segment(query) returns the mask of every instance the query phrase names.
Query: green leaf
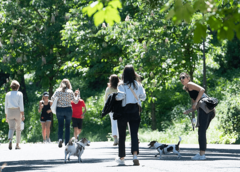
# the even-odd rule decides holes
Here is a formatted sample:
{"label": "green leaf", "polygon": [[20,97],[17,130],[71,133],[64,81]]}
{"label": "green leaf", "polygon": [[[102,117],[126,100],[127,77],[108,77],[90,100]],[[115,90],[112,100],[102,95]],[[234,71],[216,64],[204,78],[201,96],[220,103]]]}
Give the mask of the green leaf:
{"label": "green leaf", "polygon": [[103,23],[104,19],[104,12],[105,14],[104,10],[100,10],[102,11],[98,11],[94,16],[94,22],[95,26],[97,26],[102,23]]}
{"label": "green leaf", "polygon": [[111,6],[116,9],[118,8],[121,9],[122,7],[122,5],[120,1],[118,0],[113,0],[107,4],[109,5],[107,6]]}

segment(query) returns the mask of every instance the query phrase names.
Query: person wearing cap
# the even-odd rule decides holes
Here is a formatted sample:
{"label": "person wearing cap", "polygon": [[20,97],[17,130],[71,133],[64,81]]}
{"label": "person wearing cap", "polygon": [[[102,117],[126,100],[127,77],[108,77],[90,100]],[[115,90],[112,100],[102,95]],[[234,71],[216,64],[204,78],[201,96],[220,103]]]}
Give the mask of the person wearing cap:
{"label": "person wearing cap", "polygon": [[50,137],[50,129],[52,117],[52,112],[50,106],[51,108],[52,102],[47,98],[49,98],[49,94],[48,92],[44,92],[42,98],[42,99],[39,103],[39,107],[38,112],[42,112],[41,113],[40,121],[42,126],[42,131],[43,143],[49,143],[51,142]]}
{"label": "person wearing cap", "polygon": [[5,106],[6,122],[8,122],[9,126],[9,131],[8,135],[9,143],[9,149],[12,150],[12,141],[14,132],[16,129],[16,145],[15,149],[21,149],[19,146],[19,145],[21,138],[21,121],[23,121],[25,120],[24,113],[24,109],[23,96],[22,92],[18,91],[18,90],[20,86],[19,82],[15,80],[14,79],[11,83],[10,88],[11,86],[12,91],[8,92],[5,97]]}

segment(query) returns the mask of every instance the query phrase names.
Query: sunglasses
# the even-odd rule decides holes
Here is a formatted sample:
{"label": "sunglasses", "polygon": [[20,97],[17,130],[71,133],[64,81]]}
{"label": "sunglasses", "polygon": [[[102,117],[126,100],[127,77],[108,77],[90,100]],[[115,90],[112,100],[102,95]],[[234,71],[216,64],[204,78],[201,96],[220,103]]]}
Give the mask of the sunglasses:
{"label": "sunglasses", "polygon": [[183,76],[179,78],[180,81],[185,79],[187,77]]}

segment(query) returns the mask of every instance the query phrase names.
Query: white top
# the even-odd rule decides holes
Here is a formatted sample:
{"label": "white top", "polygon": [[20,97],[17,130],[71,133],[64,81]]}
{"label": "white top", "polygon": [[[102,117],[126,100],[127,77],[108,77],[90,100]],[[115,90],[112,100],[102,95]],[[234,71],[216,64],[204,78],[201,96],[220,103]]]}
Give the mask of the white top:
{"label": "white top", "polygon": [[5,114],[7,114],[7,109],[10,108],[20,108],[20,112],[24,112],[23,96],[22,92],[18,91],[11,91],[7,93],[5,99]]}
{"label": "white top", "polygon": [[146,95],[145,90],[141,84],[136,81],[135,80],[135,84],[137,88],[136,90],[134,87],[132,83],[131,86],[133,90],[136,94],[138,98],[138,101],[137,101],[128,85],[126,84],[122,84],[118,86],[118,95],[116,96],[116,100],[123,100],[122,103],[122,107],[125,107],[127,103],[128,104],[134,104],[138,103],[141,107],[141,100],[144,101],[146,99]]}

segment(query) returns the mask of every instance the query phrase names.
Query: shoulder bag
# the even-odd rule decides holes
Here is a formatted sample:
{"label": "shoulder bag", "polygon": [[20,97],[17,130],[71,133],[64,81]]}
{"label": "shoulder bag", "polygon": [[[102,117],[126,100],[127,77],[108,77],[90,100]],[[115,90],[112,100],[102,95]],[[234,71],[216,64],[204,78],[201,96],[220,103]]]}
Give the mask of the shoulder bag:
{"label": "shoulder bag", "polygon": [[[130,85],[130,89],[137,101],[138,102],[139,100],[136,94],[132,88],[131,87]],[[142,111],[142,109],[140,105],[138,103],[139,108],[139,116]]]}
{"label": "shoulder bag", "polygon": [[52,106],[50,107],[52,112],[52,113],[56,114],[56,110],[57,106],[58,97],[56,97],[53,102]]}

